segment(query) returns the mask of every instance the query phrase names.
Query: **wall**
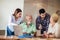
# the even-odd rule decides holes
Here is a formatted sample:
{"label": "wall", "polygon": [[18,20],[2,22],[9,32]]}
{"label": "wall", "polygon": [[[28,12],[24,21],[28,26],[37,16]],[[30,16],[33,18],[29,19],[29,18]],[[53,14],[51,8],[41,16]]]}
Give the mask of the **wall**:
{"label": "wall", "polygon": [[0,30],[5,30],[7,23],[8,25],[9,16],[13,13],[16,8],[21,8],[23,11],[24,4],[24,0],[0,0]]}
{"label": "wall", "polygon": [[24,3],[24,16],[27,14],[31,14],[33,17],[34,24],[35,22],[36,17],[39,15],[39,10],[40,8],[44,8],[45,9],[47,13],[52,14],[56,12],[56,11],[60,9],[60,0],[25,0]]}
{"label": "wall", "polygon": [[[25,18],[26,14],[31,14],[33,17],[33,22],[35,23],[36,18],[39,14],[39,9],[44,8],[48,14],[49,13],[51,15],[57,11],[58,10],[60,10],[60,0],[25,0],[24,3],[24,14],[23,14]],[[58,23],[59,21],[59,25],[60,23],[60,17]],[[60,26],[59,27],[59,33],[60,31]],[[59,35],[60,37],[60,32]],[[38,32],[38,34],[39,34],[39,33]]]}

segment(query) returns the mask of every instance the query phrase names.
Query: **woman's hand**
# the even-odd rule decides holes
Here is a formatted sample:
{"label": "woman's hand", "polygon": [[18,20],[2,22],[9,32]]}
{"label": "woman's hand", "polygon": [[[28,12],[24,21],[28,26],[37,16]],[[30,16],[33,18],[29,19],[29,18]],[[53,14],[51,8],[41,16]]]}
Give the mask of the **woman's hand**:
{"label": "woman's hand", "polygon": [[55,36],[53,35],[48,35],[49,38],[53,38]]}

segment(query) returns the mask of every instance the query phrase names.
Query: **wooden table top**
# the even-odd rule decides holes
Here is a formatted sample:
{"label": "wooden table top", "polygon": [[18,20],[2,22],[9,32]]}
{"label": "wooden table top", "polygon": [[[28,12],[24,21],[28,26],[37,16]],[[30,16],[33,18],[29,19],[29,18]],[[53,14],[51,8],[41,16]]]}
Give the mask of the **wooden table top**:
{"label": "wooden table top", "polygon": [[60,38],[38,38],[40,37],[36,38],[19,38],[16,36],[0,36],[0,40],[60,40]]}

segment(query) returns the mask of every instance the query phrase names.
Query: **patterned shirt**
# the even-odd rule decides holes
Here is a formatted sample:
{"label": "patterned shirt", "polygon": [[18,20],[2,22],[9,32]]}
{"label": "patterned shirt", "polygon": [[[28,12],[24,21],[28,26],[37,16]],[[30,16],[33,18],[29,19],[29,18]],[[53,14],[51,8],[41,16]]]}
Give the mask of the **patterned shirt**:
{"label": "patterned shirt", "polygon": [[47,31],[50,20],[50,15],[46,13],[46,15],[43,21],[41,18],[41,16],[38,16],[36,20],[36,29],[40,30],[39,29],[39,25],[41,24],[42,25],[42,29],[45,29]]}
{"label": "patterned shirt", "polygon": [[29,26],[29,28],[26,23],[27,22],[22,23],[20,26],[24,29],[21,31],[29,33],[33,33],[36,32],[36,28],[34,24],[32,22]]}

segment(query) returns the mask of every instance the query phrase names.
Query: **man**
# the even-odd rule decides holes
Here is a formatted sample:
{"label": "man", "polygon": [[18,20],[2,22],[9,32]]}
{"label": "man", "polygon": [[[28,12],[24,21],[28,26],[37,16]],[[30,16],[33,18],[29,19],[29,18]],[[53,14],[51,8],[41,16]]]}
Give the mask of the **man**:
{"label": "man", "polygon": [[[23,31],[23,35],[20,35],[19,38],[30,38],[33,37],[34,34],[35,34],[36,31],[36,28],[35,25],[32,23],[32,16],[31,15],[26,15],[26,21],[24,22],[20,25],[23,29],[22,31]],[[33,34],[33,35],[32,34]]]}
{"label": "man", "polygon": [[43,34],[45,33],[43,32],[48,30],[48,26],[50,21],[50,15],[45,12],[45,8],[44,10],[43,8],[39,10],[39,15],[36,20],[36,28],[37,30],[41,30],[41,34]]}

